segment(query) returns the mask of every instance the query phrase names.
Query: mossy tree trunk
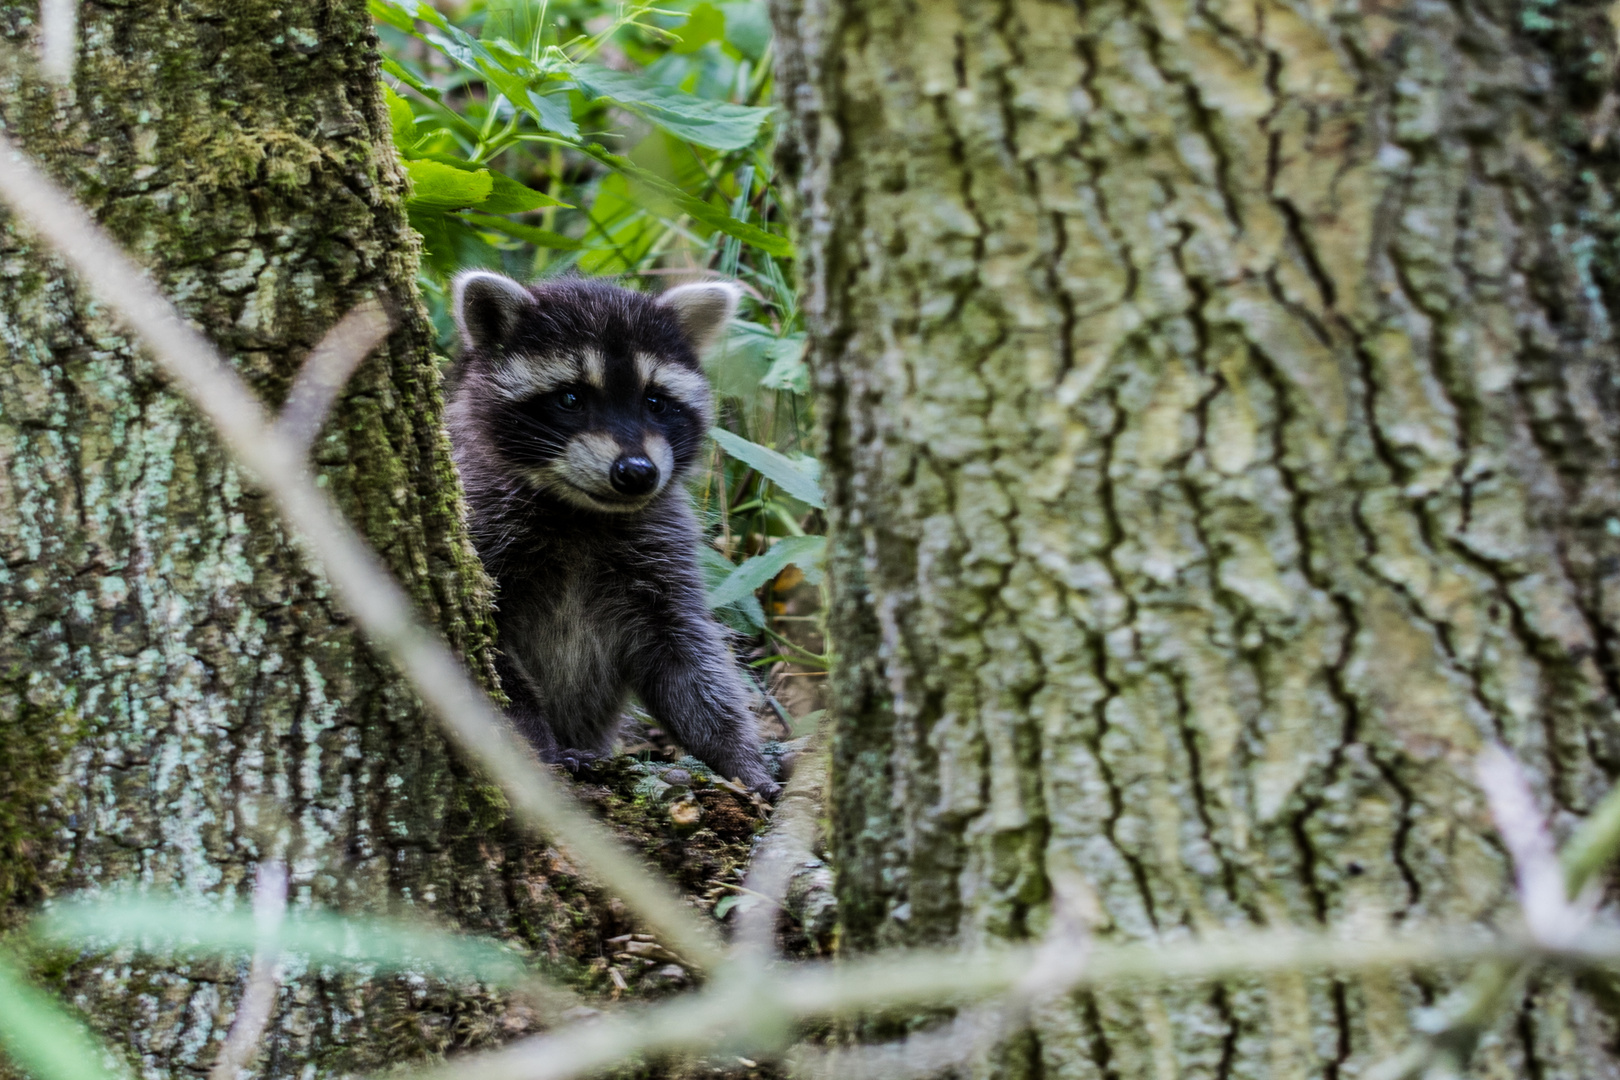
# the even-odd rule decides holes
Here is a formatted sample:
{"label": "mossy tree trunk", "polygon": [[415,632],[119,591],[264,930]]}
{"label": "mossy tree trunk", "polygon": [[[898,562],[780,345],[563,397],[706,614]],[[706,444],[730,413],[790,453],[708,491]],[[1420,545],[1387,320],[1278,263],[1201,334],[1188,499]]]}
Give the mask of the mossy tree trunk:
{"label": "mossy tree trunk", "polygon": [[[545,873],[548,854],[511,836],[500,799],[454,763],[434,725],[390,666],[372,654],[297,553],[264,500],[229,466],[209,429],[31,235],[6,219],[0,237],[0,910],[10,922],[38,899],[72,890],[126,887],[245,897],[259,859],[286,859],[293,903],[354,911],[429,910],[464,924],[518,934],[564,960],[598,925],[568,872]],[[442,424],[431,330],[414,289],[418,244],[402,213],[403,186],[380,97],[374,40],[364,0],[80,4],[81,42],[73,86],[58,90],[31,73],[35,2],[1,5],[0,111],[6,128],[107,225],[270,403],[279,403],[308,349],[356,302],[381,297],[399,319],[392,337],[360,369],[315,448],[318,475],[454,644],[487,674],[490,644],[487,587],[464,533]],[[300,974],[286,984],[259,1073],[280,1076],[381,1063],[404,1054],[473,1040],[497,1026],[488,1001],[389,982]],[[241,991],[245,964],[140,965],[123,956],[84,959],[62,976],[62,986],[116,1045],[157,1075],[210,1067]]]}
{"label": "mossy tree trunk", "polygon": [[[1471,775],[1476,751],[1498,739],[1526,764],[1562,832],[1620,772],[1620,510],[1614,317],[1619,308],[1615,35],[1605,5],[1577,0],[1327,3],[1298,0],[955,0],[777,0],[774,8],[788,127],[782,162],[796,186],[834,536],[832,621],[838,648],[833,806],[845,941],[853,947],[1037,937],[1058,896],[1094,894],[1108,935],[1176,941],[1219,926],[1492,923],[1515,917],[1506,863]],[[1400,1046],[1446,978],[1322,978],[1064,1000],[975,1069],[1001,1076],[1349,1077]],[[1479,1057],[1482,1076],[1600,1076],[1620,1071],[1613,1012],[1566,977],[1545,977],[1493,1031]]]}

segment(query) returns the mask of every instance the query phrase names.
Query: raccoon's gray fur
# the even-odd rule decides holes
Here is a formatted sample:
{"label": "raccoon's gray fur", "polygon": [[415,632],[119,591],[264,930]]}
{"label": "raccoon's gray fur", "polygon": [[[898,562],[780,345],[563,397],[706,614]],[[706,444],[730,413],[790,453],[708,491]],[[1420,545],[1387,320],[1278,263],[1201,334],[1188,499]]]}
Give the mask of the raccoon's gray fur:
{"label": "raccoon's gray fur", "polygon": [[760,753],[747,691],[720,627],[708,612],[696,557],[700,533],[681,480],[702,453],[713,410],[697,354],[714,343],[735,309],[739,290],[729,282],[677,286],[656,298],[593,280],[563,279],[526,287],[501,275],[474,270],[455,279],[452,303],[464,350],[452,379],[447,418],[478,553],[496,583],[501,680],[512,704],[508,714],[548,761],[566,761],[606,753],[630,691],[682,745],[718,772],[771,796],[777,791]]}

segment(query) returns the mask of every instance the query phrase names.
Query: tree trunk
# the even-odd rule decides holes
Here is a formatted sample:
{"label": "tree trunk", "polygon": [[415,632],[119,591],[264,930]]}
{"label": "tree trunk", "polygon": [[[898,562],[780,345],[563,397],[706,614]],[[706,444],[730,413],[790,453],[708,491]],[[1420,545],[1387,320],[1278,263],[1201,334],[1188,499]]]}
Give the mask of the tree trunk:
{"label": "tree trunk", "polygon": [[[64,891],[122,886],[244,897],[261,858],[288,861],[292,903],[366,912],[413,908],[483,929],[517,933],[561,960],[599,927],[574,878],[510,836],[501,798],[454,763],[433,724],[389,664],[374,657],[290,544],[268,505],[226,461],[208,428],[28,232],[7,219],[0,234],[0,558],[0,914],[12,923],[29,903]],[[370,296],[390,303],[399,322],[388,342],[362,366],[314,450],[319,475],[424,609],[487,677],[491,650],[487,586],[463,530],[443,426],[431,331],[414,289],[418,242],[405,223],[402,186],[378,89],[375,42],[363,0],[250,3],[135,2],[80,5],[81,37],[74,85],[57,90],[31,72],[35,2],[0,5],[8,51],[0,61],[0,107],[6,127],[106,224],[269,402],[279,402],[308,349],[352,306]],[[361,1068],[483,1037],[499,1027],[492,1001],[391,981],[304,973],[285,985],[259,1073],[276,1077]],[[210,1067],[245,980],[245,964],[133,962],[128,953],[82,958],[58,982],[114,1045],[134,1053],[151,1076]]]}
{"label": "tree trunk", "polygon": [[[833,805],[845,943],[853,947],[1037,937],[1059,902],[1095,898],[1106,935],[1175,941],[1220,926],[1509,923],[1515,912],[1505,859],[1471,775],[1475,753],[1496,739],[1527,765],[1561,835],[1618,772],[1620,541],[1613,316],[1619,297],[1613,28],[1601,3],[1254,3],[776,0],[779,76],[789,114],[782,162],[796,189],[832,521],[832,626],[838,646]],[[1066,999],[974,1069],[1002,1076],[1353,1076],[1400,1046],[1449,978],[1316,978]],[[1547,976],[1490,1032],[1476,1061],[1482,1076],[1620,1075],[1613,1009],[1563,977]]]}

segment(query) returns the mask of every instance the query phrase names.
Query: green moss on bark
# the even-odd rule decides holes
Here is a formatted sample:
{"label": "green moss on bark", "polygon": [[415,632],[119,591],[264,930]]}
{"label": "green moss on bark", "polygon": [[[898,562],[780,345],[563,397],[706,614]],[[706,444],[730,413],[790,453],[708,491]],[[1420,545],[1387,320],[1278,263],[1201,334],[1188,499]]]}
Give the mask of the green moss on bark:
{"label": "green moss on bark", "polygon": [[0,931],[13,924],[25,907],[43,896],[44,872],[52,847],[58,842],[45,809],[52,803],[61,780],[62,764],[81,735],[82,725],[72,713],[54,713],[31,706],[24,691],[14,682],[8,692],[0,694],[0,791],[6,794],[0,801]]}

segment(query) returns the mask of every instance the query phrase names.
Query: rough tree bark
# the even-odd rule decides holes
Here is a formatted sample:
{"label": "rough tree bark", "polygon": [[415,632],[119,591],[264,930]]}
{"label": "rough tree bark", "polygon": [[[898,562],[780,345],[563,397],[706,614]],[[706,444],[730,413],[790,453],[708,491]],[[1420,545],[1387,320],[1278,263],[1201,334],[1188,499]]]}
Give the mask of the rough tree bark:
{"label": "rough tree bark", "polygon": [[[1602,4],[1578,0],[1336,3],[1301,0],[955,0],[777,0],[774,10],[788,127],[781,161],[796,187],[834,537],[832,626],[838,646],[833,806],[845,941],[852,947],[1033,937],[1049,924],[1055,897],[1097,901],[1105,934],[1176,940],[1222,925],[1491,922],[1513,917],[1504,858],[1470,774],[1481,744],[1500,739],[1529,767],[1562,831],[1619,772],[1620,497],[1616,493],[1616,260],[1615,31]],[[1064,1000],[968,1071],[1001,1076],[1351,1076],[1398,1047],[1447,979],[1312,979]],[[1620,1075],[1612,994],[1547,976],[1494,1029],[1477,1060],[1481,1076]]]}
{"label": "rough tree bark", "polygon": [[[33,901],[70,890],[123,886],[242,897],[262,857],[288,860],[293,903],[356,911],[429,910],[468,925],[522,936],[558,958],[579,954],[601,927],[576,879],[509,833],[501,799],[455,764],[432,723],[392,669],[372,655],[302,562],[265,503],[228,464],[206,426],[27,233],[8,219],[0,232],[0,863],[0,916],[11,923]],[[378,89],[374,40],[364,1],[83,3],[77,73],[71,89],[53,89],[30,72],[36,2],[0,4],[0,110],[5,126],[117,235],[270,403],[279,402],[307,351],[340,316],[365,297],[385,298],[399,319],[391,339],[361,368],[314,450],[320,477],[457,647],[488,671],[488,591],[464,532],[442,424],[431,331],[414,289],[418,245],[402,214],[403,187]],[[502,1019],[490,999],[416,984],[293,972],[257,1072],[273,1077],[365,1067],[490,1035]],[[209,1067],[230,1020],[247,969],[234,963],[150,964],[124,955],[86,957],[58,974],[58,984],[109,1038],[155,1076]]]}

